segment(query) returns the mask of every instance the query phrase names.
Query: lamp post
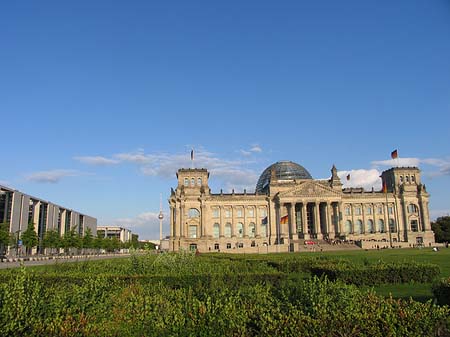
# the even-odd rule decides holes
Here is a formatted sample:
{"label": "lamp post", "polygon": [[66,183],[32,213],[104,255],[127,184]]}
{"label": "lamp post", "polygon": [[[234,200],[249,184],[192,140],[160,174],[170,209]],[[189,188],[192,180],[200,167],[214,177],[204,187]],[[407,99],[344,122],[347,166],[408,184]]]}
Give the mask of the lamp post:
{"label": "lamp post", "polygon": [[161,250],[162,238],[163,240],[162,229],[162,224],[164,217],[162,210],[162,195],[160,195],[160,211],[158,216],[160,228],[160,248]]}

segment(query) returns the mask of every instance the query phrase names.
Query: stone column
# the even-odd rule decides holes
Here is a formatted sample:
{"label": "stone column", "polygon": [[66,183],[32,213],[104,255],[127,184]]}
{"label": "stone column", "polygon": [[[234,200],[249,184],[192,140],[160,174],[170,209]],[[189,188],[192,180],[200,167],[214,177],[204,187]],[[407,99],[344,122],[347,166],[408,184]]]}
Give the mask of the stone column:
{"label": "stone column", "polygon": [[297,231],[296,229],[295,208],[295,203],[290,203],[289,206],[289,219],[290,233],[289,238],[291,239],[295,239],[295,235]]}
{"label": "stone column", "polygon": [[337,217],[338,229],[339,235],[342,235],[343,231],[342,218],[343,220],[342,211],[342,202],[338,202],[338,212]]}
{"label": "stone column", "polygon": [[378,221],[377,216],[377,211],[376,207],[377,208],[375,203],[372,204],[373,212],[373,216],[374,226],[373,224],[374,228],[373,229],[374,233],[378,233],[379,231],[378,229],[377,231],[378,226],[377,221]]}
{"label": "stone column", "polygon": [[180,223],[180,237],[185,237],[185,231],[184,220],[184,216],[185,206],[182,204],[180,207],[180,217],[179,215]]}
{"label": "stone column", "polygon": [[175,226],[173,212],[174,212],[174,208],[171,204],[170,209],[170,237],[173,239],[175,235],[176,231],[175,230]]}
{"label": "stone column", "polygon": [[255,205],[255,238],[259,238],[260,236],[260,222],[258,209],[259,209],[258,205]]}
{"label": "stone column", "polygon": [[303,201],[302,200],[301,213],[302,227],[303,237],[304,239],[308,239],[310,238],[310,234],[308,231],[307,216],[307,212],[306,208],[307,206],[307,202]]}
{"label": "stone column", "polygon": [[331,202],[327,202],[326,206],[327,222],[327,231],[329,239],[335,238],[334,237],[334,225],[332,219],[332,215],[333,207]]}
{"label": "stone column", "polygon": [[366,234],[367,229],[366,226],[366,215],[365,217],[366,209],[366,204],[362,204],[361,208],[362,212],[362,233]]}
{"label": "stone column", "polygon": [[201,232],[201,237],[205,237],[206,235],[206,215],[206,207],[202,202],[200,209],[201,209],[201,213],[200,222],[201,229],[200,234]]}
{"label": "stone column", "polygon": [[317,235],[317,239],[322,239],[322,235],[320,219],[320,211],[319,206],[320,208],[320,204],[319,202],[315,202],[314,211],[314,223],[315,231]]}
{"label": "stone column", "polygon": [[224,236],[224,230],[225,226],[224,219],[224,210],[223,206],[219,206],[219,238],[223,238]]}

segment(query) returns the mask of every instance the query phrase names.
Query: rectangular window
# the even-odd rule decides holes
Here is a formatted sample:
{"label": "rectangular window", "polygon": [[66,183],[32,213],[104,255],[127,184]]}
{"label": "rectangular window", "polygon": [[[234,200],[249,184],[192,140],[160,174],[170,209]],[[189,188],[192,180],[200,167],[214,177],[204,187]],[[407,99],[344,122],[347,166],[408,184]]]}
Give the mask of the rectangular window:
{"label": "rectangular window", "polygon": [[350,207],[346,207],[345,210],[345,215],[348,215],[346,216],[351,215],[351,211]]}
{"label": "rectangular window", "polygon": [[190,225],[189,228],[189,238],[197,238],[197,226],[193,225]]}
{"label": "rectangular window", "polygon": [[231,216],[231,210],[229,209],[225,209],[225,216],[226,218],[230,218]]}
{"label": "rectangular window", "polygon": [[356,215],[361,215],[361,207],[356,207],[355,212]]}
{"label": "rectangular window", "polygon": [[212,212],[213,214],[213,218],[218,218],[220,217],[220,213],[219,208],[213,208]]}
{"label": "rectangular window", "polygon": [[261,208],[260,211],[260,217],[265,217],[267,216],[267,212],[266,208]]}
{"label": "rectangular window", "polygon": [[388,207],[388,212],[389,214],[393,214],[393,207]]}
{"label": "rectangular window", "polygon": [[248,211],[248,216],[250,217],[254,217],[254,209],[253,208],[249,208]]}
{"label": "rectangular window", "polygon": [[377,212],[379,214],[383,214],[383,207],[378,207]]}
{"label": "rectangular window", "polygon": [[241,218],[242,216],[243,218],[243,210],[240,208],[238,208],[237,211],[237,217]]}
{"label": "rectangular window", "polygon": [[367,207],[366,212],[367,215],[371,215],[372,213],[372,207]]}

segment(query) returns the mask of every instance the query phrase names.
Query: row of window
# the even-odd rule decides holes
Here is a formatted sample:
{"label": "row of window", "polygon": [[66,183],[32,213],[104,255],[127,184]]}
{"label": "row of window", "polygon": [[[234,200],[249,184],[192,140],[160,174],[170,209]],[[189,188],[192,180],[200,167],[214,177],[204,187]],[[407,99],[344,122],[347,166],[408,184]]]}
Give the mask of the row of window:
{"label": "row of window", "polygon": [[[188,212],[188,217],[191,218],[196,218],[200,217],[200,213],[198,209],[194,208],[190,208]],[[242,218],[244,215],[244,209],[242,208],[235,208],[235,216],[238,218]],[[267,209],[265,208],[260,208],[259,207],[258,212],[259,217],[266,217],[267,215]],[[232,209],[230,208],[225,208],[224,210],[224,214],[225,218],[231,218],[232,216]],[[213,208],[212,211],[213,218],[220,218],[220,209],[218,208]],[[247,216],[250,217],[255,217],[255,208],[251,207],[247,209]]]}
{"label": "row of window", "polygon": [[[418,207],[414,204],[409,204],[407,208],[409,214],[410,213],[418,213]],[[353,207],[354,213],[354,215],[362,215],[362,207],[360,206],[355,206]],[[365,208],[366,212],[366,215],[372,215],[373,211],[372,207],[370,206],[369,206]],[[383,214],[384,206],[377,206],[376,208],[377,214]],[[347,205],[345,208],[345,215],[351,215],[351,206]],[[388,210],[388,214],[393,214],[393,207],[389,205]]]}
{"label": "row of window", "polygon": [[[235,216],[239,218],[244,216],[244,209],[243,207],[240,207],[236,208],[224,208],[224,216],[227,218],[231,218],[233,210],[235,211]],[[212,214],[213,218],[219,218],[220,216],[220,208],[218,207],[213,207],[212,210]],[[264,207],[260,208],[258,208],[258,216],[261,217],[266,217],[267,215],[267,209]],[[248,206],[246,215],[249,217],[254,217],[255,215],[255,208],[253,207],[249,207]]]}
{"label": "row of window", "polygon": [[[231,238],[233,234],[234,236],[241,238],[246,235],[250,238],[254,238],[256,234],[256,225],[252,222],[246,227],[241,223],[236,224],[235,228],[232,227],[231,223],[226,223],[223,230],[223,233],[221,233],[220,224],[216,223],[213,226],[213,237],[218,238],[222,235],[227,238]],[[189,225],[189,238],[198,238],[198,225]],[[267,236],[267,224],[261,224],[259,228],[259,234],[262,238]]]}
{"label": "row of window", "polygon": [[[346,220],[344,230],[345,233],[354,234],[372,233],[377,232],[381,232],[381,233],[385,232],[385,225],[384,220],[380,219],[376,222],[378,223],[375,229],[373,220],[369,219],[367,222],[366,231],[361,220],[356,220],[354,226],[353,225],[351,220]],[[391,232],[396,232],[395,219],[389,219],[389,226]]]}
{"label": "row of window", "polygon": [[[240,242],[241,243],[236,243],[235,242],[234,247],[239,248],[244,248],[244,243]],[[197,245],[195,244],[190,244],[190,249],[191,251],[195,251],[197,249]],[[219,243],[215,243],[214,246],[214,250],[218,251],[219,249],[220,251],[220,245]],[[226,243],[226,249],[231,249],[233,248],[233,244],[231,243]],[[250,243],[250,247],[255,247],[257,246],[255,241],[253,241]],[[263,246],[267,246],[268,245],[266,241],[265,243],[264,241]]]}
{"label": "row of window", "polygon": [[202,179],[200,178],[184,178],[184,186],[186,187],[190,186],[192,187],[196,186],[196,182],[197,182],[197,186],[201,186],[202,184]]}
{"label": "row of window", "polygon": [[405,177],[401,176],[399,177],[400,179],[400,183],[406,182],[407,183],[412,182],[410,183],[414,183],[415,181],[415,177],[414,175],[410,176],[406,175]]}
{"label": "row of window", "polygon": [[[362,215],[362,207],[360,206],[355,206],[354,208],[353,206],[354,214],[355,215]],[[345,209],[345,215],[349,216],[353,214],[351,213],[352,207],[350,206],[346,206]],[[370,206],[369,206],[365,208],[366,212],[366,215],[372,215],[373,213],[373,208]],[[384,207],[382,206],[377,206],[376,209],[377,214],[383,214],[384,210]],[[388,212],[389,214],[393,214],[393,207],[391,206],[388,207]]]}

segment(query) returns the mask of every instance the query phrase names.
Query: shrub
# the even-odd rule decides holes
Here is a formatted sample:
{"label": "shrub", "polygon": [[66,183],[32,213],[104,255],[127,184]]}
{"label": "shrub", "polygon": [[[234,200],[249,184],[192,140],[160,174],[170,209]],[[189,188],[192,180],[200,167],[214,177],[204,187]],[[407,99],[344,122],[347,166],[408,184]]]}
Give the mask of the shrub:
{"label": "shrub", "polygon": [[439,282],[433,285],[433,293],[437,301],[440,305],[450,305],[450,278],[446,278],[448,279],[443,279]]}

